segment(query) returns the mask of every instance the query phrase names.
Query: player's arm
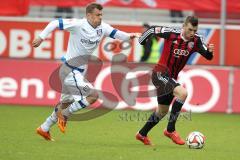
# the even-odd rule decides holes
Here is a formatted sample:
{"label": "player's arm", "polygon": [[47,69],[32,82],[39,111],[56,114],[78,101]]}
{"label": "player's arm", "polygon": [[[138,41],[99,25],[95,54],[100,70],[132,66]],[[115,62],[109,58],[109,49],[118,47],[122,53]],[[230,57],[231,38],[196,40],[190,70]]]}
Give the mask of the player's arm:
{"label": "player's arm", "polygon": [[51,33],[57,28],[59,28],[61,30],[65,30],[65,29],[69,31],[72,31],[76,25],[75,19],[63,19],[59,18],[59,19],[51,21],[44,29],[39,35],[36,39],[33,40],[32,45],[34,47],[38,47],[47,36]]}
{"label": "player's arm", "polygon": [[199,37],[198,36],[197,43],[197,52],[198,52],[204,57],[209,60],[213,59],[214,48],[214,44],[209,44],[207,47],[207,45],[203,43],[202,39]]}
{"label": "player's arm", "polygon": [[141,33],[128,33],[114,28],[108,24],[104,23],[103,24],[105,37],[106,36],[110,37],[114,39],[124,40],[128,40],[138,37],[140,37]]}
{"label": "player's arm", "polygon": [[133,39],[139,37],[140,37],[141,33],[128,33],[120,30],[114,29],[113,29],[109,36],[110,37],[114,39],[124,40],[128,40]]}
{"label": "player's arm", "polygon": [[128,33],[123,31],[117,30],[115,35],[114,38],[122,40],[128,40],[133,39],[139,37],[140,37],[141,33]]}
{"label": "player's arm", "polygon": [[59,23],[58,20],[55,20],[51,21],[39,35],[37,38],[33,40],[32,45],[34,47],[38,47],[47,36],[54,30],[58,27],[59,27]]}
{"label": "player's arm", "polygon": [[143,33],[141,37],[139,39],[139,43],[142,45],[144,45],[148,39],[150,39],[151,36],[155,35],[162,38],[167,39],[169,38],[171,34],[173,29],[168,27],[160,26],[153,26],[151,27]]}

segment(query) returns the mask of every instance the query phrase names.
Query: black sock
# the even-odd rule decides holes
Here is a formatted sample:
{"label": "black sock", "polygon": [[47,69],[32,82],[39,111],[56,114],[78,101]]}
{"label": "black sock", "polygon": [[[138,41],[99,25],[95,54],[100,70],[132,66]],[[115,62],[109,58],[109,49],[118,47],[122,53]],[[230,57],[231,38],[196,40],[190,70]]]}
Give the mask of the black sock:
{"label": "black sock", "polygon": [[172,109],[170,115],[168,124],[167,129],[168,132],[172,132],[175,131],[175,124],[180,113],[182,107],[184,103],[185,102],[179,99],[176,99],[172,106]]}
{"label": "black sock", "polygon": [[163,118],[159,116],[158,117],[154,111],[149,118],[148,120],[143,127],[139,132],[142,136],[147,136],[148,132]]}

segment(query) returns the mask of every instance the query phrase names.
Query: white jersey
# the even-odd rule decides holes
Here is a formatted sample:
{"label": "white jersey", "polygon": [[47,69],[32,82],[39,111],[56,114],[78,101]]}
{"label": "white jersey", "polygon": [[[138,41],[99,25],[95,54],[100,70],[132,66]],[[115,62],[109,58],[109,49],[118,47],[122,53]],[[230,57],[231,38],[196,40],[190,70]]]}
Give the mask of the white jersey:
{"label": "white jersey", "polygon": [[[65,30],[70,32],[70,35],[68,45],[67,52],[63,59],[64,63],[63,67],[61,67],[60,72],[60,77],[64,78],[61,97],[61,101],[70,101],[74,100],[77,101],[82,100],[84,96],[86,96],[84,89],[88,88],[92,88],[92,85],[86,81],[85,82],[84,76],[86,72],[87,68],[87,60],[81,56],[85,56],[91,55],[98,46],[103,37],[107,36],[115,39],[116,38],[122,40],[130,40],[130,34],[113,28],[110,25],[103,22],[97,27],[93,28],[85,18],[81,19],[62,19],[60,18],[49,23],[45,28],[39,35],[40,38],[44,40],[52,32],[57,28],[61,30]],[[75,95],[70,92],[75,85],[79,92]],[[71,68],[71,72],[69,72],[69,68]],[[82,87],[83,89],[79,89]]]}
{"label": "white jersey", "polygon": [[[85,56],[91,55],[98,46],[103,37],[107,36],[115,39],[116,38],[122,40],[128,40],[130,39],[130,35],[128,33],[115,29],[111,26],[110,25],[103,22],[97,27],[93,28],[86,18],[80,19],[64,19],[60,18],[57,20],[55,20],[49,23],[46,27],[39,35],[42,39],[45,39],[48,35],[49,34],[57,28],[61,30],[65,30],[70,32],[70,36],[69,38],[67,52],[65,56],[64,56],[62,60],[69,63],[74,66],[77,67],[85,68],[86,67],[85,62],[87,62],[86,60],[82,63],[78,61],[82,59],[83,58],[79,56]],[[75,59],[74,60],[75,57],[80,57]]]}
{"label": "white jersey", "polygon": [[130,35],[128,33],[115,29],[111,26],[110,25],[103,22],[97,27],[93,28],[86,18],[80,19],[64,19],[60,18],[57,20],[55,20],[49,23],[46,27],[39,35],[40,38],[44,40],[48,35],[49,34],[57,28],[61,30],[65,30],[70,32],[70,34],[67,51],[67,52],[64,59],[69,60],[75,57],[92,54],[97,47],[104,36],[108,36],[115,39],[116,38],[122,40],[128,40],[130,39]]}
{"label": "white jersey", "polygon": [[65,56],[66,60],[68,60],[78,56],[87,55],[88,55],[92,54],[99,44],[99,43],[104,36],[109,36],[113,38],[117,30],[112,27],[109,25],[103,22],[97,28],[93,28],[85,18],[81,19],[59,19],[59,29],[64,30],[70,31],[70,35],[68,45],[67,52]]}

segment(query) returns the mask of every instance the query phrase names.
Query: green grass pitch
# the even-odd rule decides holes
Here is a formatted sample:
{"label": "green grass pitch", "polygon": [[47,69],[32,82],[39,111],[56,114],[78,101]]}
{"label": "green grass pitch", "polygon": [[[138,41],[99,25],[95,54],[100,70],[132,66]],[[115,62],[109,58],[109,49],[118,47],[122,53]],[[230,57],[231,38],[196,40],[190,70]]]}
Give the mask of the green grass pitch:
{"label": "green grass pitch", "polygon": [[87,160],[140,160],[161,159],[174,160],[178,159],[185,160],[205,160],[209,159],[214,160],[226,160],[239,159],[240,155],[240,149],[238,144],[240,143],[240,115],[228,114],[207,113],[201,114],[191,114],[191,119],[182,117],[178,120],[177,129],[184,139],[191,131],[197,130],[203,133],[206,137],[206,143],[204,148],[199,150],[193,149],[188,149],[186,145],[180,146],[173,144],[170,140],[163,136],[163,130],[167,124],[167,118],[160,122],[149,134],[152,140],[155,145],[151,147],[145,146],[135,139],[135,134],[143,124],[150,112],[130,111],[112,111],[105,115],[89,121],[73,122],[69,122],[65,134],[60,133],[56,125],[52,128],[51,133],[56,142],[49,142],[44,140],[35,133],[35,129],[39,126],[52,111],[52,108],[48,107],[2,106],[0,108],[0,160],[55,160],[64,159],[74,160],[78,159]]}

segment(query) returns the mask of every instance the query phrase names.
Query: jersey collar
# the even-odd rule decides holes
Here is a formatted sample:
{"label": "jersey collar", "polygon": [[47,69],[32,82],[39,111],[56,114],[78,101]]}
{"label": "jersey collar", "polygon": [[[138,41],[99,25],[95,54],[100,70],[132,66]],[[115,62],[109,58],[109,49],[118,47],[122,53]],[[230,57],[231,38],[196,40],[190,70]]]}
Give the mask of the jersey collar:
{"label": "jersey collar", "polygon": [[183,34],[183,30],[182,28],[180,35],[181,39],[183,39],[185,43],[186,42],[193,41],[194,39],[195,38],[191,38],[190,40],[188,40],[185,38],[184,38]]}
{"label": "jersey collar", "polygon": [[93,27],[89,21],[85,18],[85,19],[89,25],[89,27],[90,25],[92,29],[96,29],[100,26],[98,26],[95,28]]}
{"label": "jersey collar", "polygon": [[183,30],[181,30],[180,36],[184,41],[185,42],[190,41],[188,40],[185,38],[184,38],[183,34]]}

